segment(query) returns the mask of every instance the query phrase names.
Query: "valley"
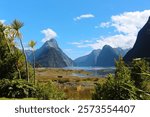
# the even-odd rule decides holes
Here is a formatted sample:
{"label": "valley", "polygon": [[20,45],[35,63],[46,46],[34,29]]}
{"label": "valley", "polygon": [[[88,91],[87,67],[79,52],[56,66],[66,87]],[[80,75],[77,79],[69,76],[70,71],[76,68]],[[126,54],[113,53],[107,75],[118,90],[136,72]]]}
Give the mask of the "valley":
{"label": "valley", "polygon": [[72,70],[57,68],[37,68],[36,71],[36,78],[37,82],[46,83],[50,81],[54,82],[57,86],[58,88],[64,92],[66,96],[65,98],[68,99],[83,100],[88,99],[88,100],[92,99],[92,93],[94,92],[95,84],[99,82],[102,83],[106,81],[106,78],[94,77],[83,77],[73,76],[71,75],[75,73],[79,74],[83,74],[88,75],[91,73],[83,70]]}

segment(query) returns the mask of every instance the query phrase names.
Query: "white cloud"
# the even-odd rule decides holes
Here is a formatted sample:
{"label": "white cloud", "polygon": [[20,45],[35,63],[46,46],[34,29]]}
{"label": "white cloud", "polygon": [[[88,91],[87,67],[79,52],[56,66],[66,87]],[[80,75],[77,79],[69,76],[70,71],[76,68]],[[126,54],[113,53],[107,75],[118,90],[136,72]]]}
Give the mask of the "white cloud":
{"label": "white cloud", "polygon": [[133,45],[135,42],[134,38],[135,40],[136,36],[132,35],[129,35],[117,34],[119,35],[110,36],[98,39],[95,43],[91,44],[88,45],[94,49],[104,48],[102,47],[105,45],[109,45],[114,48],[120,47],[124,49],[129,48],[130,48],[130,45]]}
{"label": "white cloud", "polygon": [[91,44],[88,45],[94,49],[102,48],[106,44],[111,46],[114,47],[120,47],[126,49],[124,48],[129,48],[133,47],[134,43],[135,43],[138,31],[142,28],[148,19],[148,18],[150,15],[150,10],[145,10],[143,11],[129,12],[125,12],[119,15],[112,16],[110,22],[102,22],[99,27],[104,27],[108,28],[110,27],[114,27],[117,34],[115,35],[103,37],[99,38],[95,43]]}
{"label": "white cloud", "polygon": [[42,33],[46,36],[42,39],[42,42],[45,42],[49,40],[53,39],[57,37],[57,33],[51,29],[49,27],[48,29],[42,30],[41,33]]}
{"label": "white cloud", "polygon": [[146,22],[148,18],[150,15],[150,10],[145,10],[141,12],[140,11],[132,12],[126,12],[122,14],[114,16],[111,17],[112,23],[111,25],[116,28],[117,31],[120,32],[124,33],[125,34],[137,34],[138,32],[143,26]]}
{"label": "white cloud", "polygon": [[74,21],[85,19],[92,18],[96,17],[92,14],[84,14],[79,16],[75,18],[74,17]]}
{"label": "white cloud", "polygon": [[1,23],[3,24],[5,21],[6,20],[0,20]]}
{"label": "white cloud", "polygon": [[108,27],[106,28],[110,27],[110,22],[102,22],[100,25],[100,27]]}

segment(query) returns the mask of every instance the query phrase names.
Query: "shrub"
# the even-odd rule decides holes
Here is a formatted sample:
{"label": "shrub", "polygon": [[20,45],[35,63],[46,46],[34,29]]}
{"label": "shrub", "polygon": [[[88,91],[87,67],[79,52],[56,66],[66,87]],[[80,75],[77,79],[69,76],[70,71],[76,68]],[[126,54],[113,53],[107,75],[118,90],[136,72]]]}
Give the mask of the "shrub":
{"label": "shrub", "polygon": [[35,93],[36,93],[36,89],[34,85],[30,83],[29,84],[26,80],[16,79],[18,80],[14,80],[2,79],[4,80],[0,80],[0,97],[13,98],[21,98],[34,97]]}
{"label": "shrub", "polygon": [[36,97],[41,100],[55,100],[53,99],[57,100],[60,100],[65,98],[65,97],[64,93],[59,90],[54,84],[53,82],[49,82],[47,83],[37,84],[37,92]]}
{"label": "shrub", "polygon": [[150,74],[150,71],[149,64],[146,60],[142,59],[136,59],[132,61],[131,72],[131,79],[133,80],[136,87],[143,90],[147,90],[147,86],[148,84],[147,85],[149,78],[150,80],[150,76],[146,74]]}
{"label": "shrub", "polygon": [[106,82],[102,84],[98,83],[95,87],[95,91],[93,95],[93,99],[111,100],[120,100],[133,99],[137,99],[135,91],[135,87],[134,87],[133,83],[130,78],[130,71],[125,65],[122,59],[123,58],[119,58],[119,60],[120,61],[116,62],[116,67],[115,76],[109,75],[108,78]]}

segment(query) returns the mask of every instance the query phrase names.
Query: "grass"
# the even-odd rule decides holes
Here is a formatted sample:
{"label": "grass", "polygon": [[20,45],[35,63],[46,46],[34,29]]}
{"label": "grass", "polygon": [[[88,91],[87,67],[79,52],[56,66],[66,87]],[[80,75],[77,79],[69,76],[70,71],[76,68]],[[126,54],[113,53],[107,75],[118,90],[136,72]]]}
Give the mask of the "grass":
{"label": "grass", "polygon": [[4,97],[0,98],[0,100],[38,100],[35,98],[7,98]]}
{"label": "grass", "polygon": [[[89,73],[82,70],[74,70],[56,69],[49,69],[44,68],[40,69],[36,69],[36,78],[37,82],[46,83],[44,82],[53,81],[57,86],[57,87],[65,93],[67,101],[68,100],[91,100],[92,98],[92,93],[94,92],[94,88],[96,83],[99,83],[103,84],[106,80],[106,78],[90,77],[92,78],[86,77],[88,78],[83,78],[75,76],[71,76],[71,74],[76,73],[85,74],[89,74]],[[25,98],[21,99],[15,98],[0,98],[0,100],[38,100],[35,98]],[[150,90],[150,81],[148,87]]]}
{"label": "grass", "polygon": [[[100,82],[102,83],[106,81],[106,79],[104,78],[92,77],[94,78],[81,78],[76,76],[72,76],[70,75],[74,73],[85,74],[89,74],[89,73],[83,70],[74,70],[56,69],[48,69],[44,68],[42,69],[36,69],[36,77],[38,82],[46,82],[51,81],[55,82],[58,87],[65,92],[66,96],[66,99],[75,100],[91,100],[93,91],[94,91],[95,83]],[[57,76],[61,76],[61,78],[59,77]]]}

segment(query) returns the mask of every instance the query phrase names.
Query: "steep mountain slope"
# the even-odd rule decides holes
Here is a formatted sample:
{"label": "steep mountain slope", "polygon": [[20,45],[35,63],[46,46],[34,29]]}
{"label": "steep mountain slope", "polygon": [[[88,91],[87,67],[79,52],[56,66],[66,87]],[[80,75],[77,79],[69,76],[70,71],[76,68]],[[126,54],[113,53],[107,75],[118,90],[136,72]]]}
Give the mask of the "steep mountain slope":
{"label": "steep mountain slope", "polygon": [[101,50],[99,48],[98,50],[94,50],[89,54],[85,56],[80,57],[74,60],[75,64],[78,66],[96,66],[97,60],[98,55],[99,55]]}
{"label": "steep mountain slope", "polygon": [[110,46],[109,45],[105,45],[102,50],[97,59],[97,66],[108,67],[114,66],[115,64],[115,62],[113,61],[118,60],[119,55],[117,55],[116,51]]}
{"label": "steep mountain slope", "polygon": [[[48,41],[44,43],[44,44],[40,49],[36,50],[35,55],[36,60],[36,64],[40,65],[42,67],[62,67],[73,66],[73,62],[59,47],[56,40],[54,39],[52,39]],[[31,59],[30,60],[31,62]]]}
{"label": "steep mountain slope", "polygon": [[130,62],[133,60],[131,59],[138,58],[150,58],[150,16],[147,22],[144,26],[139,32],[137,38],[137,39],[132,49],[125,55],[124,59],[126,62]]}

